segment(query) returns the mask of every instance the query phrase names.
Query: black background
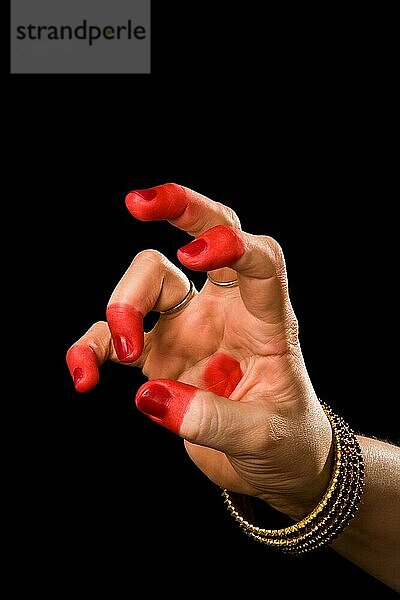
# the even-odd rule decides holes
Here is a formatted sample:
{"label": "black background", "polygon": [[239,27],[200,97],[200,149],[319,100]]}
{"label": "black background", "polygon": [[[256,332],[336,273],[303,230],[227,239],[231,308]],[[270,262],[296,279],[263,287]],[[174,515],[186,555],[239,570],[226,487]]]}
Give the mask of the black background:
{"label": "black background", "polygon": [[[322,584],[335,593],[348,589],[391,596],[387,588],[331,551],[297,560],[286,559],[247,541],[225,513],[216,488],[190,463],[180,440],[146,419],[134,408],[134,392],[145,379],[138,371],[112,364],[104,365],[99,387],[84,397],[75,393],[65,365],[65,351],[93,322],[104,318],[106,304],[114,286],[139,249],[155,247],[177,263],[176,250],[188,238],[164,223],[138,223],[125,211],[124,200],[127,191],[175,180],[236,209],[245,230],[272,235],[282,244],[286,255],[292,301],[300,323],[302,349],[317,392],[361,432],[395,441],[398,433],[393,414],[396,393],[388,344],[397,326],[389,316],[395,301],[391,290],[393,222],[389,179],[394,170],[390,150],[393,111],[390,79],[377,51],[376,37],[364,36],[351,15],[271,14],[262,17],[229,8],[220,16],[204,5],[153,2],[153,74],[149,76],[10,76],[12,132],[8,145],[14,170],[10,202],[15,260],[9,280],[19,317],[10,338],[10,352],[18,357],[13,403],[17,410],[10,455],[14,509],[15,553],[21,566],[20,581],[43,591],[101,590],[115,597],[123,589],[134,593],[141,583],[152,593],[233,593],[242,581],[253,594],[308,592],[309,597],[320,597]],[[192,275],[198,287],[204,277]],[[272,527],[277,515],[269,514]]]}

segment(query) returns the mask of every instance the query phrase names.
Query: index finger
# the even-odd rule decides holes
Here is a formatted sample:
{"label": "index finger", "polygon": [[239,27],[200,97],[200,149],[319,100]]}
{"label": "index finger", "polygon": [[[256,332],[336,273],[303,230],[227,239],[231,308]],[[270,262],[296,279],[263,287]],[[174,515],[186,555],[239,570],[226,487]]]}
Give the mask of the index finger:
{"label": "index finger", "polygon": [[[287,301],[286,276],[284,270],[284,262],[274,240],[258,238],[241,232],[239,219],[232,209],[220,203],[213,201],[194,191],[176,184],[165,184],[150,189],[133,191],[126,197],[126,204],[132,215],[141,220],[166,220],[198,239],[178,250],[178,257],[181,263],[193,270],[207,271],[218,281],[227,281],[238,278],[240,293],[247,308],[251,313],[259,318],[269,320],[272,313],[278,313],[279,319]],[[216,288],[213,293],[222,292]]]}
{"label": "index finger", "polygon": [[173,225],[185,231],[194,237],[199,236],[212,227],[219,225],[226,225],[240,229],[240,222],[238,217],[232,209],[218,202],[212,200],[190,189],[174,183],[169,183],[149,189],[132,191],[128,194],[125,201],[129,212],[136,218],[143,221],[158,220],[167,220]]}

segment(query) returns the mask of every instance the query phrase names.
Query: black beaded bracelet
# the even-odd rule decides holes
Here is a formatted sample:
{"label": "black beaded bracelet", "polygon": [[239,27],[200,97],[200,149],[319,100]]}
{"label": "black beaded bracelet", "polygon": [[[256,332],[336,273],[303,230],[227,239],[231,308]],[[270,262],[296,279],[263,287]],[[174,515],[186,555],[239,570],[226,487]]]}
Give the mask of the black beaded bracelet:
{"label": "black beaded bracelet", "polygon": [[323,403],[321,403],[332,427],[335,453],[332,476],[326,492],[320,502],[311,513],[300,521],[286,528],[274,530],[262,528],[250,523],[235,507],[227,490],[222,489],[222,496],[229,512],[246,534],[256,541],[279,549],[285,553],[296,555],[300,555],[325,546],[330,543],[344,530],[356,513],[362,496],[364,481],[364,462],[362,452],[356,436],[345,422]]}

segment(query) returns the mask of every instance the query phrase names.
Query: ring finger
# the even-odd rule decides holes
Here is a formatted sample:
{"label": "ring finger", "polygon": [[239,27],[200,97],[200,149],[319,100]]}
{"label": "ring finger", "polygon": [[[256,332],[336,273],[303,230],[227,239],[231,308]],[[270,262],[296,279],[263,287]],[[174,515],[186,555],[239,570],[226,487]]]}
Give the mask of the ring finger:
{"label": "ring finger", "polygon": [[163,312],[179,304],[188,293],[190,283],[187,277],[162,254],[154,250],[145,250],[137,255],[128,269],[114,290],[107,307],[107,319],[118,358],[121,362],[133,362],[141,356],[144,342],[143,317],[152,310]]}
{"label": "ring finger", "polygon": [[187,277],[160,253],[154,250],[145,250],[136,256],[116,287],[110,299],[107,309],[107,317],[108,323],[100,322],[92,326],[77,342],[72,345],[67,354],[67,363],[77,391],[84,392],[88,391],[97,385],[99,378],[99,366],[109,359],[141,367],[149,350],[144,342],[143,317],[152,310],[164,312],[179,304],[187,295],[191,287]]}

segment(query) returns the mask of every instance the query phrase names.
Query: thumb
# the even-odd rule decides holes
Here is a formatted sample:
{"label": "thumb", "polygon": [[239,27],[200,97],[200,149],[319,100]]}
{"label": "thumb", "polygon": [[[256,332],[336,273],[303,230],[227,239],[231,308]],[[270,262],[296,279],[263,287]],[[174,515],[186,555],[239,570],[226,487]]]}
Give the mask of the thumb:
{"label": "thumb", "polygon": [[139,388],[136,397],[136,404],[139,409],[154,421],[167,428],[189,441],[228,453],[233,453],[239,449],[247,420],[245,410],[251,410],[250,406],[216,395],[209,391],[201,390],[193,386],[176,381],[160,379],[147,382]]}

